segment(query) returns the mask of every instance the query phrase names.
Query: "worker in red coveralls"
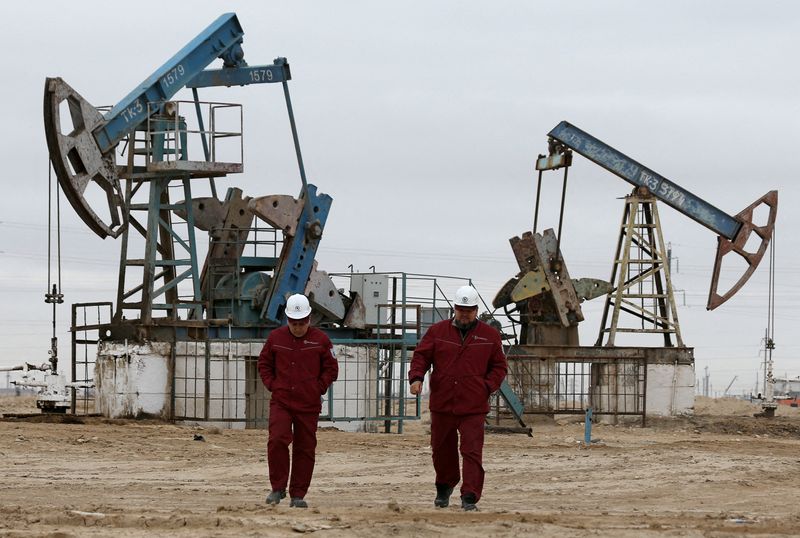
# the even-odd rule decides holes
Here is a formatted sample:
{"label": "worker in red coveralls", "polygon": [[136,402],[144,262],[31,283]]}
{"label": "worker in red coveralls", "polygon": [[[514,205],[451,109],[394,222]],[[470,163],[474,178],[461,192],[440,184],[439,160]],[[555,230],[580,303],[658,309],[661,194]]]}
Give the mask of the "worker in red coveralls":
{"label": "worker in red coveralls", "polygon": [[481,498],[485,474],[482,464],[485,417],[489,410],[489,396],[499,388],[507,372],[507,364],[502,347],[500,334],[496,329],[477,319],[479,295],[472,286],[461,286],[456,293],[453,319],[441,321],[431,326],[415,349],[408,375],[412,394],[421,394],[424,375],[433,366],[430,378],[431,443],[436,489],[435,507],[448,507],[451,494],[461,478],[459,471],[459,433],[460,437],[460,452],[463,459],[463,480],[461,488],[461,508],[468,511],[477,509],[476,504]]}
{"label": "worker in red coveralls", "polygon": [[[307,503],[304,499],[311,482],[315,462],[316,434],[318,418],[321,410],[321,397],[338,377],[338,364],[332,352],[332,345],[328,337],[320,330],[310,325],[311,308],[308,300],[304,295],[296,294],[288,298],[285,310],[288,325],[271,331],[259,356],[258,367],[262,381],[271,394],[267,454],[271,492],[266,499],[267,504],[277,504],[285,497],[288,482],[291,507],[307,508]],[[289,448],[290,443],[292,447],[291,480]]]}

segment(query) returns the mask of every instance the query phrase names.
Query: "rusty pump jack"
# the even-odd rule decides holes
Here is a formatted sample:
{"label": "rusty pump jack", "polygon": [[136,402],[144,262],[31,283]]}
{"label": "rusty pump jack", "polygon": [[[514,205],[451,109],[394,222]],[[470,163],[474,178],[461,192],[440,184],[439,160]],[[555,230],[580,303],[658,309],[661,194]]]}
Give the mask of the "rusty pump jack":
{"label": "rusty pump jack", "polygon": [[[736,215],[731,216],[601,141],[564,120],[548,133],[548,155],[539,155],[536,164],[539,175],[533,233],[529,232],[509,240],[521,271],[501,288],[493,302],[494,308],[516,307],[524,328],[521,336],[522,344],[577,345],[577,324],[584,319],[579,304],[583,300],[608,294],[603,324],[615,292],[621,291],[620,283],[590,279],[571,279],[560,251],[561,233],[568,170],[572,163],[573,150],[635,186],[634,194],[648,201],[660,200],[718,234],[718,245],[707,305],[707,310],[713,310],[732,297],[749,279],[759,264],[770,242],[776,221],[778,192],[770,191]],[[550,228],[540,235],[536,232],[542,171],[564,169],[564,177],[558,235]],[[718,288],[723,258],[731,252],[741,256],[748,266],[744,273],[727,292],[719,293]],[[753,222],[754,209],[763,205],[769,208],[767,222],[760,226]],[[745,250],[752,233],[760,239],[759,247],[753,252]],[[665,324],[662,317],[657,323]]]}
{"label": "rusty pump jack", "polygon": [[[673,395],[680,364],[693,364],[692,350],[682,344],[675,319],[674,329],[668,322],[670,318],[666,300],[671,297],[665,255],[655,249],[664,250],[655,205],[656,200],[662,201],[717,233],[718,247],[707,308],[712,310],[729,299],[746,283],[760,262],[773,234],[777,209],[777,190],[769,192],[735,216],[728,215],[604,143],[564,121],[549,132],[548,155],[539,155],[536,164],[539,175],[533,230],[509,240],[521,271],[500,289],[493,301],[494,308],[503,308],[512,320],[522,324],[518,343],[507,350],[516,389],[524,396],[525,405],[513,410],[518,419],[529,407],[538,412],[573,411],[576,395],[573,387],[571,399],[565,401],[558,387],[562,375],[570,376],[569,363],[575,361],[590,365],[589,386],[579,388],[580,403],[606,414],[640,414],[645,417],[646,370],[639,370],[652,359],[659,364],[673,364]],[[621,238],[615,262],[620,278],[610,281],[571,278],[560,250],[568,169],[572,165],[573,152],[584,156],[634,185],[634,194],[628,197],[622,231],[627,249],[633,242],[644,254],[640,259],[620,257]],[[595,347],[579,347],[577,325],[584,319],[579,304],[584,300],[607,295],[603,326],[611,303],[618,310],[627,297],[620,292],[629,284],[658,274],[662,268],[667,277],[666,288],[648,295],[659,304],[655,312],[628,310],[657,325],[653,330],[640,332],[664,332],[665,348],[616,348],[613,340],[601,348],[604,326]],[[543,171],[563,169],[564,175],[558,233],[550,229],[537,233],[539,203]],[[717,292],[723,258],[732,251],[743,258],[749,267],[731,289],[724,293]],[[630,277],[620,270],[621,258],[641,265],[638,275]],[[764,205],[770,210],[766,223],[759,226],[753,222],[754,209]],[[748,241],[754,233],[761,243],[755,251],[746,250]],[[672,330],[679,341],[674,348],[667,338]],[[633,198],[642,208],[641,212],[630,202]],[[638,223],[632,212],[645,216]],[[624,359],[621,366],[611,360]],[[639,395],[630,402],[630,394]],[[669,308],[675,310],[673,298]],[[668,410],[674,409],[671,399]]]}

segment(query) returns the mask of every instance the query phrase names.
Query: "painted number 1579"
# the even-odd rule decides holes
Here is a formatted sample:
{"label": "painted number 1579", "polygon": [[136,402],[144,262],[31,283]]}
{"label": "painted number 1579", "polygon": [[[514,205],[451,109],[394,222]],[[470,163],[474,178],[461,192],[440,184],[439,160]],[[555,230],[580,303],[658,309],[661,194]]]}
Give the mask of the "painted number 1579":
{"label": "painted number 1579", "polygon": [[258,82],[273,81],[273,74],[271,70],[265,69],[255,69],[250,71],[250,76],[251,82]]}
{"label": "painted number 1579", "polygon": [[167,74],[161,79],[164,86],[168,87],[178,82],[182,78],[185,73],[185,68],[179,63],[176,67],[167,72]]}

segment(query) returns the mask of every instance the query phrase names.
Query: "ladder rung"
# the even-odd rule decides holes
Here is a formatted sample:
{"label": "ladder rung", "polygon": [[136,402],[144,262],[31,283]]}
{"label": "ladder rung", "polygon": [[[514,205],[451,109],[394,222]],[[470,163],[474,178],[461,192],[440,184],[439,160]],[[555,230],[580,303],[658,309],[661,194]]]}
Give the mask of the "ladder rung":
{"label": "ladder rung", "polygon": [[153,303],[151,308],[155,309],[164,310],[178,308],[193,308],[203,306],[205,303],[202,301],[198,301],[194,302],[186,300],[178,303],[173,304],[159,303]]}
{"label": "ladder rung", "polygon": [[[651,329],[629,328],[618,328],[614,332],[635,333],[650,333],[661,334],[668,333],[672,334],[678,332],[674,329]],[[610,333],[610,328],[605,331]]]}
{"label": "ladder rung", "polygon": [[[182,260],[155,260],[154,265],[158,267],[173,266],[186,266],[191,265],[191,260],[186,259]],[[126,266],[145,266],[145,259],[128,259],[124,262]]]}
{"label": "ladder rung", "polygon": [[[165,204],[160,206],[160,209],[179,210],[185,209],[185,204]],[[128,207],[132,210],[136,210],[145,211],[150,209],[149,204],[140,203],[136,204],[132,204]]]}
{"label": "ladder rung", "polygon": [[191,265],[191,260],[185,259],[180,260],[156,260],[154,264],[159,267],[170,266],[186,266]]}

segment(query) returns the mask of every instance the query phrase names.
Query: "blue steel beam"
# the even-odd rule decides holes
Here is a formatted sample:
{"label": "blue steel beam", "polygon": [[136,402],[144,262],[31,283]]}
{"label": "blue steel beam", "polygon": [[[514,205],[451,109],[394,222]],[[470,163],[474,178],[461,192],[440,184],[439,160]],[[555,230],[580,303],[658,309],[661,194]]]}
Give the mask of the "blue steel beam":
{"label": "blue steel beam", "polygon": [[218,86],[240,86],[254,84],[283,82],[291,79],[291,75],[289,65],[285,58],[277,58],[273,65],[237,67],[226,67],[221,69],[205,70],[198,74],[185,85],[189,88],[196,88]]}
{"label": "blue steel beam", "polygon": [[646,187],[655,197],[718,234],[730,240],[734,239],[742,226],[741,222],[655,172],[566,121],[562,121],[547,135],[588,159],[634,185]]}
{"label": "blue steel beam", "polygon": [[148,103],[168,100],[218,57],[223,57],[226,64],[234,64],[241,60],[241,49],[239,45],[242,41],[244,33],[235,13],[228,13],[221,16],[165,63],[109,111],[104,117],[105,122],[94,130],[93,134],[101,152],[105,154],[147,119]]}

